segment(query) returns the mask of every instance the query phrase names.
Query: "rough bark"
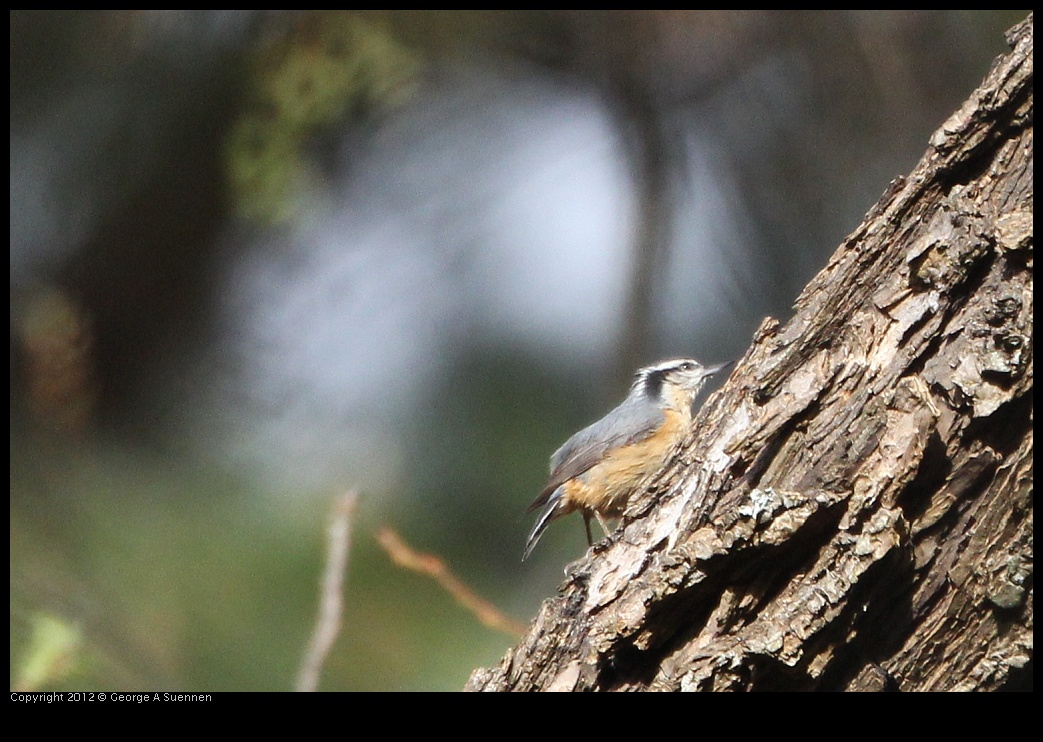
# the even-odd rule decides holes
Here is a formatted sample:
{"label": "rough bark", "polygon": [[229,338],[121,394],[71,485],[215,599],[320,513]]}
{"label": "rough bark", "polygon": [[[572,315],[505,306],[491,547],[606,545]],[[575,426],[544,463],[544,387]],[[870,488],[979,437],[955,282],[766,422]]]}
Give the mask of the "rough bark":
{"label": "rough bark", "polygon": [[1032,16],[1008,33],[1012,53],[997,59],[981,88],[933,135],[925,155],[910,176],[898,179],[800,296],[791,322],[765,320],[731,379],[700,410],[691,438],[631,508],[614,535],[573,566],[558,595],[545,601],[528,634],[495,668],[474,671],[468,690],[702,690],[815,689],[986,690],[1029,685],[1032,650]]}

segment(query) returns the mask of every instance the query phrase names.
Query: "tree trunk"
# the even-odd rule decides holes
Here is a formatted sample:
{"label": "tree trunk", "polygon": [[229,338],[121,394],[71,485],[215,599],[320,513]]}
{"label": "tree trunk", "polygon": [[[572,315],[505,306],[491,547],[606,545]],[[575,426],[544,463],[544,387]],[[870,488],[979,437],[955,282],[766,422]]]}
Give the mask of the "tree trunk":
{"label": "tree trunk", "polygon": [[928,151],[910,176],[898,179],[802,294],[789,324],[766,319],[730,380],[699,411],[692,437],[631,507],[613,537],[573,566],[558,596],[545,601],[526,638],[494,668],[474,671],[468,690],[983,690],[1030,687],[1032,644],[1032,15],[1007,35],[1014,52],[997,60],[982,86],[931,138]]}

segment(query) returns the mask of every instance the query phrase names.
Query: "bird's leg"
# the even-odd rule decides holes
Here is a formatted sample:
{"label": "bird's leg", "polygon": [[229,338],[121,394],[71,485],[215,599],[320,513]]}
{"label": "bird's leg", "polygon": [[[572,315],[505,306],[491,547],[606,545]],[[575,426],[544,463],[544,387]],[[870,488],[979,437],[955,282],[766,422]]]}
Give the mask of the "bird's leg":
{"label": "bird's leg", "polygon": [[[591,518],[591,511],[582,510],[588,543],[588,547],[593,545],[593,541],[590,524]],[[593,511],[593,515],[597,520],[607,538],[610,534],[610,530],[600,512]]]}

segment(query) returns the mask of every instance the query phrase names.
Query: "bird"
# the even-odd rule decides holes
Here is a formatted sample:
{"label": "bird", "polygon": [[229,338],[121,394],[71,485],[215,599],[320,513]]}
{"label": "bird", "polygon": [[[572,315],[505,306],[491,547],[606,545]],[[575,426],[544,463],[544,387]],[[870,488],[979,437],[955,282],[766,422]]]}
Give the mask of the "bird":
{"label": "bird", "polygon": [[649,476],[662,468],[692,423],[692,406],[705,381],[735,362],[706,366],[693,359],[678,357],[638,369],[625,400],[602,418],[574,434],[550,458],[550,479],[526,512],[540,511],[527,539],[521,560],[528,557],[550,522],[578,510],[583,515],[588,544],[593,545],[590,526],[591,517],[596,517],[607,537],[609,530],[603,518],[622,516],[629,500]]}

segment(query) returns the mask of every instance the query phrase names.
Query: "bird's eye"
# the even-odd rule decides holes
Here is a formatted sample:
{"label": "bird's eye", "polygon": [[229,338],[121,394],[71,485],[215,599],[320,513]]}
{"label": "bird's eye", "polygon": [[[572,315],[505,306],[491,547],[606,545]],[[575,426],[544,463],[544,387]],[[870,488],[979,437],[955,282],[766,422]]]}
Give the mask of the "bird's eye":
{"label": "bird's eye", "polygon": [[694,370],[695,366],[692,362],[685,362],[681,365],[681,369],[685,371],[689,371]]}

